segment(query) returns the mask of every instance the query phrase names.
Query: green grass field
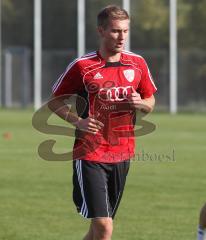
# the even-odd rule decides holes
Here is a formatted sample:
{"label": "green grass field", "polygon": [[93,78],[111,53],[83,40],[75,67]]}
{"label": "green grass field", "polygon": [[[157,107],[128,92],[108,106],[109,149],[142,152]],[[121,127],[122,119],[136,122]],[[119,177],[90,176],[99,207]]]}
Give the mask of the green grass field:
{"label": "green grass field", "polygon": [[[206,199],[205,189],[206,183],[206,115],[180,114],[176,116],[154,113],[146,117],[157,126],[156,131],[137,140],[137,151],[150,155],[152,159],[141,159],[132,162],[124,195],[118,212],[115,218],[113,240],[191,240],[196,239],[196,232],[199,210]],[[37,146],[44,140],[51,138],[57,139],[56,151],[60,153],[72,148],[73,139],[64,137],[48,136],[34,130],[31,123],[32,111],[6,110],[0,110],[0,240],[81,240],[90,222],[85,220],[77,214],[72,201],[72,185],[71,178],[72,174],[71,161],[63,162],[54,162],[42,160],[37,153]],[[154,155],[161,156],[162,161],[155,160]],[[6,131],[13,135],[5,135]],[[167,154],[170,158],[163,159]],[[174,161],[172,156],[174,149]]]}

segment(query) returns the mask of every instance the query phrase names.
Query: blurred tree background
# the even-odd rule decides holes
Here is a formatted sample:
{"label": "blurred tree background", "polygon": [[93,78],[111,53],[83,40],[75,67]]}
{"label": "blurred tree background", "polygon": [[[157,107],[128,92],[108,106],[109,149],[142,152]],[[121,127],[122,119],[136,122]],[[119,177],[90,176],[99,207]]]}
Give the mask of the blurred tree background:
{"label": "blurred tree background", "polygon": [[[169,18],[169,0],[139,0],[137,1],[131,0],[132,36],[132,45],[137,41],[139,48],[146,48],[163,47],[168,48],[169,34],[169,26],[168,22]],[[43,22],[43,40],[45,48],[65,48],[76,47],[76,41],[77,11],[76,13],[77,4],[76,0],[69,1],[65,0],[42,0]],[[33,0],[2,0],[2,18],[3,40],[3,46],[16,45],[20,45],[33,46]],[[206,48],[206,30],[205,26],[206,18],[206,0],[178,0],[178,15],[179,47],[184,48]],[[95,34],[96,22],[96,15],[100,8],[112,2],[105,0],[86,0],[86,21],[87,35],[87,42],[88,48],[94,49],[98,46],[96,42],[97,39]],[[121,0],[113,2],[117,4],[121,4]]]}
{"label": "blurred tree background", "polygon": [[[206,99],[204,92],[206,88],[206,51],[206,30],[205,26],[206,18],[206,0],[177,0],[178,8],[178,80],[178,100],[179,106],[192,106],[198,102],[198,106],[205,105]],[[131,0],[131,50],[143,55],[148,62],[155,80],[161,93],[158,97],[159,105],[169,104],[169,4],[169,0]],[[77,49],[77,0],[42,0],[42,7],[43,63],[43,73],[45,80],[43,93],[47,97],[46,91],[66,66],[70,60],[76,57]],[[2,0],[2,43],[3,49],[14,47],[26,47],[33,51],[33,0]],[[98,38],[96,32],[96,15],[101,8],[108,4],[114,3],[119,5],[123,2],[120,0],[108,1],[110,0],[86,0],[86,46],[87,52],[95,50],[98,46]],[[194,88],[194,83],[200,87]]]}

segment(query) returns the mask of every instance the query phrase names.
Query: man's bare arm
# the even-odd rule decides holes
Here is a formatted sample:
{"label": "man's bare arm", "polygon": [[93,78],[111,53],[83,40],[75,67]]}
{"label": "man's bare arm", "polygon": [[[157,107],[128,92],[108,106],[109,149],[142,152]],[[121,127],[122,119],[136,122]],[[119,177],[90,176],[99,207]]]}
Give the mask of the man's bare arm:
{"label": "man's bare arm", "polygon": [[147,112],[148,112],[148,113],[153,111],[155,104],[155,98],[153,94],[152,96],[148,98],[142,99],[142,109],[141,107],[141,103],[140,105],[140,106],[139,106],[142,111]]}
{"label": "man's bare arm", "polygon": [[129,99],[131,106],[135,108],[147,113],[151,112],[154,108],[155,103],[155,99],[154,95],[152,95],[148,98],[142,99],[139,93],[138,93],[134,90]]}
{"label": "man's bare arm", "polygon": [[65,104],[63,98],[59,97],[52,96],[48,104],[49,109],[53,112],[57,114],[58,116],[64,120],[65,120],[73,125],[77,128],[94,134],[98,132],[104,125],[104,124],[97,120],[93,118],[89,117],[85,119],[84,119],[73,113],[71,111],[70,107]]}

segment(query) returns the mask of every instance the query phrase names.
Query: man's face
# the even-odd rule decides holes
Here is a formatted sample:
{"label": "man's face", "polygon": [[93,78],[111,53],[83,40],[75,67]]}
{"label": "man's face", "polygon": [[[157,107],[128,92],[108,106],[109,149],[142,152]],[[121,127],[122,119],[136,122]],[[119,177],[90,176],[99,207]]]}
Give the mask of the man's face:
{"label": "man's face", "polygon": [[101,42],[103,45],[106,51],[113,53],[117,53],[121,52],[124,48],[125,43],[128,35],[129,27],[129,20],[127,19],[125,20],[110,20],[106,28],[99,27],[98,29],[100,34]]}

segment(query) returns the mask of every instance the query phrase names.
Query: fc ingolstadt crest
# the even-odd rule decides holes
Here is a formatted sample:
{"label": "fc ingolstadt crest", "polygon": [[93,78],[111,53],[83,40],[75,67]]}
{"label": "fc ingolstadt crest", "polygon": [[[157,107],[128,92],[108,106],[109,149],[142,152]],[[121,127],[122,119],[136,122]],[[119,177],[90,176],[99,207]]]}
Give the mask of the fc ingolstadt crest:
{"label": "fc ingolstadt crest", "polygon": [[124,70],[123,72],[126,79],[130,82],[132,82],[134,79],[135,74],[133,69],[126,69],[128,70]]}

